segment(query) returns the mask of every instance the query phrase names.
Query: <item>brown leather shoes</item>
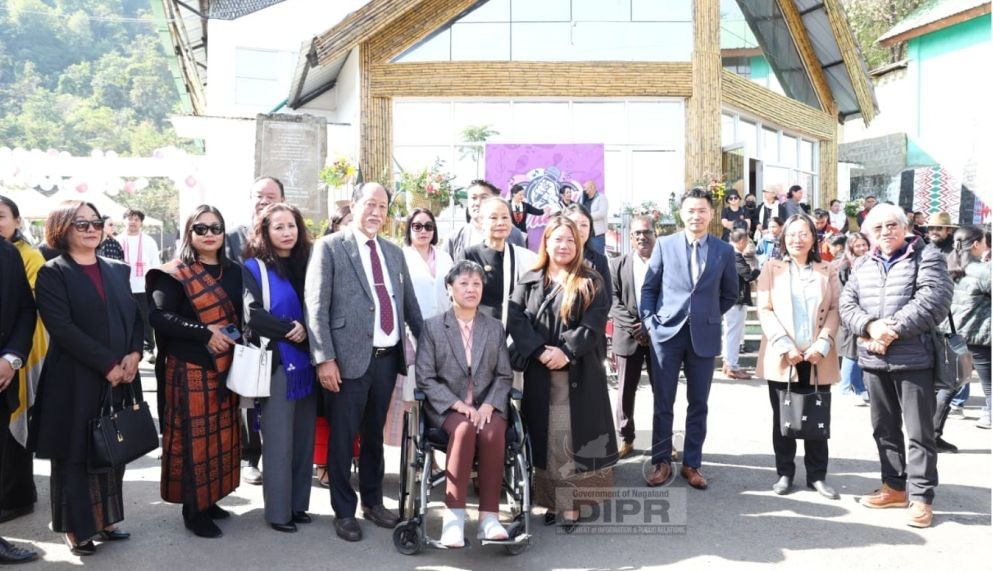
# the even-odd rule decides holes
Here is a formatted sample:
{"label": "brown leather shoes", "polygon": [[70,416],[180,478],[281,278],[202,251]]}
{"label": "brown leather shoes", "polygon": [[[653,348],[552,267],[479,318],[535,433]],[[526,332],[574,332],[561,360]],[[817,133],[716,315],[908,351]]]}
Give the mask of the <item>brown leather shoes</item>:
{"label": "brown leather shoes", "polygon": [[649,487],[655,487],[663,485],[668,481],[672,470],[671,465],[667,463],[662,463],[654,465],[654,469],[646,478],[646,482]]}
{"label": "brown leather shoes", "polygon": [[687,480],[691,487],[701,490],[707,489],[708,483],[697,468],[694,468],[683,465],[680,471],[680,475]]}
{"label": "brown leather shoes", "polygon": [[907,525],[916,528],[926,528],[931,526],[933,515],[933,509],[931,505],[921,502],[912,502],[907,512]]}
{"label": "brown leather shoes", "polygon": [[908,506],[907,492],[895,490],[884,483],[880,489],[876,490],[870,494],[862,496],[859,503],[865,507],[874,509],[893,508],[904,508]]}
{"label": "brown leather shoes", "polygon": [[633,442],[622,442],[622,443],[618,450],[618,458],[622,459],[630,455],[634,451]]}

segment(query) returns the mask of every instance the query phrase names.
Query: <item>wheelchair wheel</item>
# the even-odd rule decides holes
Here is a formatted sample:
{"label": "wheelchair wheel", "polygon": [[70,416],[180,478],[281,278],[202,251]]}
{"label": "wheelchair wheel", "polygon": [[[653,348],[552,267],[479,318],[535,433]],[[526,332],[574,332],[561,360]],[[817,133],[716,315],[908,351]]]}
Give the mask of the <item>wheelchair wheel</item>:
{"label": "wheelchair wheel", "polygon": [[424,547],[420,539],[420,528],[419,523],[415,518],[413,520],[402,522],[396,526],[393,532],[393,543],[398,552],[404,555],[415,555],[421,551]]}
{"label": "wheelchair wheel", "polygon": [[411,412],[404,412],[404,419],[400,449],[399,492],[398,498],[399,510],[399,517],[401,521],[414,516],[414,496],[416,485],[416,477],[417,469],[413,464],[414,445],[413,438],[410,432],[410,418]]}
{"label": "wheelchair wheel", "polygon": [[[524,513],[518,515],[513,524],[507,527],[508,536],[512,539],[522,534],[525,530],[525,526],[522,518],[528,517],[528,514],[522,514]],[[528,543],[518,543],[520,544],[505,545],[504,550],[508,555],[515,556],[525,551],[529,545]]]}

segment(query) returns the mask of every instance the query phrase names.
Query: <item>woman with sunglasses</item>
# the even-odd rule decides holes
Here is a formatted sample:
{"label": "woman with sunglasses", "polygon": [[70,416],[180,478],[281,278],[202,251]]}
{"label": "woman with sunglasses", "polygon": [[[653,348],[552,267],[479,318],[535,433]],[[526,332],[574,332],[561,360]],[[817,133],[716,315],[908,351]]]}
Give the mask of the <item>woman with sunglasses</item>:
{"label": "woman with sunglasses", "polygon": [[723,210],[721,216],[721,224],[723,228],[721,239],[727,242],[731,231],[737,225],[749,231],[751,224],[751,220],[746,209],[742,205],[741,197],[737,191],[732,190],[727,193],[725,200],[727,205]]}
{"label": "woman with sunglasses", "polygon": [[[438,247],[438,229],[436,220],[432,212],[424,208],[416,208],[409,215],[407,220],[403,251],[418,304],[423,318],[427,319],[446,312],[452,305],[446,289],[445,279],[454,262],[447,252]],[[403,377],[402,383],[397,385],[384,428],[384,441],[387,445],[399,446],[402,438],[403,414],[412,400],[415,383],[412,365]],[[405,343],[408,363],[414,364],[415,356],[411,343]]]}
{"label": "woman with sunglasses", "polygon": [[211,538],[222,536],[222,531],[213,521],[231,516],[216,503],[235,490],[240,480],[240,450],[239,397],[225,387],[224,376],[231,364],[235,337],[239,337],[243,318],[242,268],[225,256],[225,224],[221,214],[214,206],[200,205],[185,222],[179,258],[147,273],[146,287],[152,305],[149,318],[160,344],[155,371],[165,389],[162,414],[163,434],[161,469],[161,496],[166,502],[183,504],[184,525],[197,536]]}
{"label": "woman with sunglasses", "polygon": [[[245,249],[244,275],[247,336],[256,344],[260,336],[271,340],[272,366],[270,397],[256,400],[262,419],[261,430],[263,434],[262,460],[266,469],[263,484],[265,519],[275,531],[296,533],[298,525],[313,521],[308,513],[311,483],[311,465],[317,407],[316,375],[311,362],[304,317],[303,290],[311,243],[302,215],[298,209],[285,203],[275,203],[265,208],[256,218],[252,236]],[[268,283],[269,297],[267,304],[263,297],[262,283]]]}
{"label": "woman with sunglasses", "polygon": [[122,406],[126,393],[140,400],[141,388],[138,371],[143,339],[143,326],[138,307],[130,293],[129,268],[122,263],[96,256],[96,248],[101,242],[104,222],[94,205],[80,201],[65,201],[48,215],[45,225],[46,239],[50,248],[61,253],[38,270],[36,285],[37,304],[43,322],[51,337],[30,421],[29,446],[38,457],[51,460],[50,494],[52,510],[52,529],[61,534],[74,555],[85,556],[96,552],[94,541],[127,540],[131,535],[114,527],[124,518],[122,488],[124,467],[96,475],[87,471],[87,456],[90,420],[98,417],[108,390],[115,406]]}

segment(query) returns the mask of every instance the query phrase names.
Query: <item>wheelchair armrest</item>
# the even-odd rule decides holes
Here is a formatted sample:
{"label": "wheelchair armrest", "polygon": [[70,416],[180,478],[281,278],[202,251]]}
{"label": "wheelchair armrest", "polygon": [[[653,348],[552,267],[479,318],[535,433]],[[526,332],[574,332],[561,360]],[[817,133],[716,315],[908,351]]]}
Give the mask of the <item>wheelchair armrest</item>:
{"label": "wheelchair armrest", "polygon": [[415,401],[419,402],[423,402],[427,400],[426,394],[423,390],[415,388],[414,391],[414,397]]}
{"label": "wheelchair armrest", "polygon": [[521,401],[523,398],[523,393],[520,389],[512,388],[510,392],[510,399],[514,401]]}

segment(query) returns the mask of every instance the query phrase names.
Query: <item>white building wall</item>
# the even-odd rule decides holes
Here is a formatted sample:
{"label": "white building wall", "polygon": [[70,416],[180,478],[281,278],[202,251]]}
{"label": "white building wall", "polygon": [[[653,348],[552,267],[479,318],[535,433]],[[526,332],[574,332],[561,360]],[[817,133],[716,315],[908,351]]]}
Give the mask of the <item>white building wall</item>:
{"label": "white building wall", "polygon": [[[252,215],[248,192],[254,178],[256,114],[271,112],[287,98],[301,46],[333,26],[348,14],[364,4],[365,0],[288,0],[232,21],[211,20],[209,24],[209,46],[207,98],[207,117],[175,121],[180,136],[203,139],[205,147],[205,157],[198,176],[202,183],[197,188],[180,194],[180,216],[181,220],[199,204],[207,202],[220,208],[229,227],[249,222]],[[348,61],[337,86],[306,108],[295,111],[285,107],[279,113],[306,113],[327,117],[329,122],[357,124],[358,106],[357,57]],[[354,128],[328,125],[329,159],[342,154],[357,155],[357,135]]]}

